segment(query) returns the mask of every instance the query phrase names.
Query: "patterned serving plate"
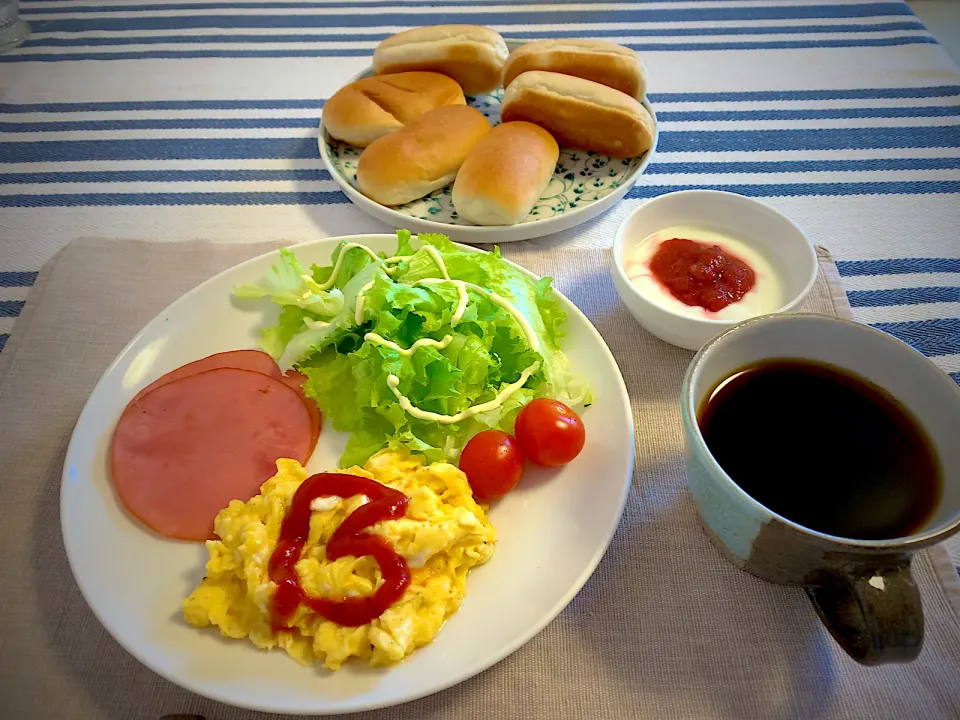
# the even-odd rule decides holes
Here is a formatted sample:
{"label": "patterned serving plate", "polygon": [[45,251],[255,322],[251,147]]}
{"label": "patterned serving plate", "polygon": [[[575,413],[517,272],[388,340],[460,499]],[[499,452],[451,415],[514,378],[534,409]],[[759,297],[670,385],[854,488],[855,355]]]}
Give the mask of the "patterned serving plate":
{"label": "patterned serving plate", "polygon": [[[457,214],[452,202],[452,183],[421,199],[393,208],[372,201],[360,192],[356,177],[358,160],[362,149],[331,139],[321,121],[318,143],[321,155],[332,177],[354,204],[369,214],[395,227],[404,227],[416,232],[442,232],[457,241],[470,243],[507,242],[535,238],[570,228],[586,221],[607,210],[623,197],[649,163],[655,151],[658,135],[656,130],[653,147],[642,156],[622,159],[575,149],[562,149],[552,179],[530,214],[520,223],[510,226],[476,226]],[[491,94],[467,98],[468,104],[482,112],[494,126],[499,123],[502,88]],[[350,81],[374,74],[371,67]],[[657,122],[654,110],[645,99],[643,104]],[[512,50],[521,43],[508,43]]]}

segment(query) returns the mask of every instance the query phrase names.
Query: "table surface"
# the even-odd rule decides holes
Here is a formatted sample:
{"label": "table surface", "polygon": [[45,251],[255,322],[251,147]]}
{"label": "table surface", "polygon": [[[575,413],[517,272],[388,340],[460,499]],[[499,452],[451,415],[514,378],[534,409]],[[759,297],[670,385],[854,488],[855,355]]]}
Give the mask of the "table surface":
{"label": "table surface", "polygon": [[202,238],[233,242],[281,239],[293,242],[334,235],[385,230],[385,226],[352,207],[322,167],[314,140],[324,99],[365,66],[377,41],[409,26],[458,22],[488,24],[510,38],[603,37],[639,50],[650,72],[649,96],[661,119],[660,149],[645,175],[615,209],[583,226],[535,242],[541,246],[608,247],[621,218],[646,199],[680,188],[711,187],[758,197],[788,215],[835,255],[855,317],[911,343],[960,381],[960,71],[907,6],[899,0],[656,0],[510,3],[494,0],[183,0],[159,4],[147,0],[21,0],[21,13],[34,30],[28,43],[0,59],[0,349],[42,264],[75,236],[178,240]]}

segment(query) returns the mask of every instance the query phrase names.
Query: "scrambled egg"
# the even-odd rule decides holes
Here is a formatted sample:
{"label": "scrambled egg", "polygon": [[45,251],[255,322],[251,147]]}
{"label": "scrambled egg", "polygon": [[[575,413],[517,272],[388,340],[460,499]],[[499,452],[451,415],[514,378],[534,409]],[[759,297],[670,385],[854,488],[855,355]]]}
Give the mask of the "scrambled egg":
{"label": "scrambled egg", "polygon": [[[444,463],[425,465],[418,459],[386,449],[370,458],[363,469],[356,467],[341,471],[370,478],[405,493],[410,498],[405,517],[377,523],[368,530],[387,539],[408,564],[412,579],[403,596],[378,618],[361,627],[346,627],[330,622],[301,604],[290,621],[297,631],[274,633],[271,628],[270,608],[276,585],[268,578],[268,562],[278,540],[282,521],[298,486],[309,476],[306,470],[295,460],[278,459],[278,473],[262,485],[261,494],[244,503],[236,499],[217,515],[214,527],[219,540],[206,541],[209,556],[204,580],[182,604],[185,620],[198,628],[216,624],[223,636],[249,639],[260,648],[281,647],[302,664],[319,662],[334,671],[352,656],[368,661],[373,667],[395,663],[434,638],[446,619],[460,607],[469,570],[491,559],[497,534],[480,506],[474,501],[466,476],[454,466]],[[326,561],[325,544],[343,520],[368,500],[363,496],[348,498],[317,498],[312,504],[309,538],[296,570],[306,594],[339,599],[372,594],[382,580],[377,562],[371,557],[343,557],[334,562]]]}

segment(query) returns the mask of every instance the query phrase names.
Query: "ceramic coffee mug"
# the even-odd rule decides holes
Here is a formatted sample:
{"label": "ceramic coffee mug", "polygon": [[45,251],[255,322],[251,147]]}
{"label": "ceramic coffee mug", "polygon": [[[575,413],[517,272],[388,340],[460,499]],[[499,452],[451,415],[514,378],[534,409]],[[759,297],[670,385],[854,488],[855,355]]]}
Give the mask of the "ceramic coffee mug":
{"label": "ceramic coffee mug", "polygon": [[[788,314],[759,317],[733,327],[707,343],[694,358],[686,374],[682,391],[682,414],[686,440],[687,476],[702,523],[714,544],[735,566],[774,583],[805,586],[822,622],[845,651],[857,661],[867,665],[914,660],[923,641],[923,616],[919,592],[909,570],[912,553],[948,538],[960,528],[960,388],[928,359],[893,337],[863,325],[823,315]],[[697,422],[697,410],[718,383],[741,368],[767,359],[804,359],[845,368],[884,389],[908,409],[928,433],[941,463],[943,483],[941,501],[926,524],[912,535],[886,540],[862,540],[833,536],[807,528],[766,508],[743,490],[724,471],[709,452]]]}

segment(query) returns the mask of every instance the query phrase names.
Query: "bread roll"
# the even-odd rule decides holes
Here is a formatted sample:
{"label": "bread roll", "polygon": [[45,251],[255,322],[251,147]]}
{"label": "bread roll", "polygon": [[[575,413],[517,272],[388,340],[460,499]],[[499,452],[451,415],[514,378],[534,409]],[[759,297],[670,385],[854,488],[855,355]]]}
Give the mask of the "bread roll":
{"label": "bread roll", "polygon": [[643,98],[646,91],[646,69],[635,52],[628,48],[608,41],[579,39],[563,40],[540,40],[527,43],[512,52],[504,65],[503,86],[507,86],[519,75],[525,72],[538,70],[556,72],[598,82],[620,91],[637,99]]}
{"label": "bread roll", "polygon": [[362,192],[376,202],[390,206],[400,205],[424,196],[452,182],[469,152],[491,130],[488,122],[480,112],[468,106],[449,106],[426,112],[401,129],[372,142],[361,154],[358,165],[357,179]]}
{"label": "bread roll", "polygon": [[349,84],[337,91],[325,104],[322,117],[323,124],[332,138],[364,148],[378,138],[395,131],[425,112],[442,106],[466,104],[463,92],[457,83],[445,75],[428,72],[409,72],[385,76],[364,78]]}
{"label": "bread roll", "polygon": [[508,55],[506,43],[499,34],[488,28],[471,25],[437,25],[408,30],[392,36],[381,42],[374,51],[373,66],[377,75],[416,70],[437,72],[447,75],[457,81],[468,95],[488,93],[499,87],[503,65]]}
{"label": "bread roll", "polygon": [[500,118],[505,122],[523,120],[539,125],[551,133],[562,147],[573,147],[617,157],[634,157],[642,154],[652,147],[655,134],[654,121],[648,111],[635,99],[621,92],[592,81],[562,74],[542,71],[530,71],[520,75],[505,89]]}
{"label": "bread roll", "polygon": [[518,223],[528,215],[552,178],[559,155],[558,144],[547,131],[531,123],[519,121],[504,123],[493,128],[470,152],[457,175],[452,195],[455,208],[461,216],[479,225],[508,225]]}

